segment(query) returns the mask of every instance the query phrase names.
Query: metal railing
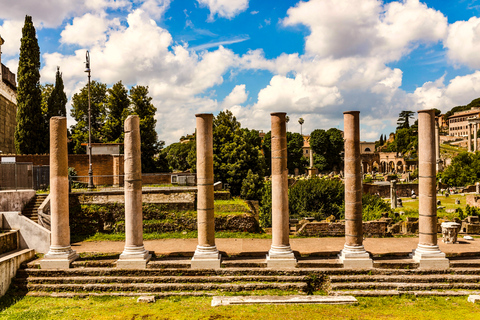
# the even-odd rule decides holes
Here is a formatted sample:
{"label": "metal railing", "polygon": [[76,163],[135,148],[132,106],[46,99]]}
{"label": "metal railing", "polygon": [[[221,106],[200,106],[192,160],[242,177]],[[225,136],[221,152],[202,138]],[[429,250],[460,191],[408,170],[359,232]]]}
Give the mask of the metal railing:
{"label": "metal railing", "polygon": [[0,163],[0,190],[17,190],[32,189],[34,188],[33,179],[33,163]]}

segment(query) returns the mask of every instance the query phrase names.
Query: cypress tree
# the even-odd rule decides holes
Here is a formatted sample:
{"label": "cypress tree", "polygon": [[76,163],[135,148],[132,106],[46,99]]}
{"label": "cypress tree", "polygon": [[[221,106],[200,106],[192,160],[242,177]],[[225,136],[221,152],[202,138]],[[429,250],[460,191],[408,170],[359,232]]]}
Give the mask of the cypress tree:
{"label": "cypress tree", "polygon": [[44,153],[48,150],[45,141],[45,136],[48,134],[41,108],[42,97],[40,83],[40,51],[33,22],[31,16],[26,16],[22,33],[19,62],[18,70],[17,107],[15,138],[15,145],[17,154],[39,154]]}
{"label": "cypress tree", "polygon": [[383,134],[381,134],[379,142],[379,146],[382,146],[384,142],[383,138]]}
{"label": "cypress tree", "polygon": [[64,91],[64,86],[63,82],[62,75],[59,70],[59,67],[57,67],[56,77],[54,89],[52,91],[47,101],[47,108],[48,106],[47,114],[47,118],[48,122],[51,117],[58,116],[66,117],[66,111],[67,97]]}

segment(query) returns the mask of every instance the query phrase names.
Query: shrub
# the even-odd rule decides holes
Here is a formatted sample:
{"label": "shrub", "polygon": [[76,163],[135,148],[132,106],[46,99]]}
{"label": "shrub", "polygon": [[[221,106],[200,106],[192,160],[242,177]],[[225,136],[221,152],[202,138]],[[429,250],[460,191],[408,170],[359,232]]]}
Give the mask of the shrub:
{"label": "shrub", "polygon": [[250,168],[247,173],[247,177],[243,180],[240,195],[242,199],[249,200],[260,200],[262,193],[261,193],[263,186],[263,178],[258,174],[254,174]]}
{"label": "shrub", "polygon": [[393,211],[390,206],[390,204],[386,202],[380,197],[376,195],[367,194],[363,194],[362,197],[363,221],[369,221],[381,219],[382,213],[388,212],[389,216],[393,216]]}
{"label": "shrub", "polygon": [[259,221],[261,226],[264,227],[271,227],[272,223],[272,199],[271,195],[272,191],[271,186],[271,181],[268,181],[264,183],[262,190],[262,196],[260,200],[259,207]]}

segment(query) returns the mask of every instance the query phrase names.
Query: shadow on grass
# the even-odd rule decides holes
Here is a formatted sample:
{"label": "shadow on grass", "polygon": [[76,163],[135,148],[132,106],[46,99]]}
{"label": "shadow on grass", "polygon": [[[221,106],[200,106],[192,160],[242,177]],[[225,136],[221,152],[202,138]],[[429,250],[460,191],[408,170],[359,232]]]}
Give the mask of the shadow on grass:
{"label": "shadow on grass", "polygon": [[24,299],[25,297],[26,292],[20,290],[12,285],[10,287],[4,296],[0,298],[0,313],[14,305],[18,302]]}

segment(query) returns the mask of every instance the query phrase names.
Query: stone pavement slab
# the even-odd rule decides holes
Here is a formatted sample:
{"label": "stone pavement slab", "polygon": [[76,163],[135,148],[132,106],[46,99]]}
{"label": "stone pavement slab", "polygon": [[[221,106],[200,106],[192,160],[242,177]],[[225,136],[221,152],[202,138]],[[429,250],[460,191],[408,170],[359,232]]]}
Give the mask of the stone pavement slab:
{"label": "stone pavement slab", "polygon": [[358,302],[353,296],[317,296],[313,295],[308,296],[297,295],[293,296],[213,296],[211,306],[241,305],[250,304],[354,304]]}

